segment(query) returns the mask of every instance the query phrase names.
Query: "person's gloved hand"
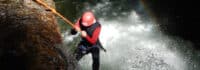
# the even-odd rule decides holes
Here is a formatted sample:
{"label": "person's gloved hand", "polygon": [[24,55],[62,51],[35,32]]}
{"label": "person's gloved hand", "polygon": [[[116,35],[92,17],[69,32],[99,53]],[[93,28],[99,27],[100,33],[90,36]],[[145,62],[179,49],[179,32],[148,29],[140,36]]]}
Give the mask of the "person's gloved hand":
{"label": "person's gloved hand", "polygon": [[81,31],[80,27],[76,26],[73,26],[75,27],[71,29],[71,34],[73,35],[77,34],[77,32]]}
{"label": "person's gloved hand", "polygon": [[86,31],[81,31],[81,35],[82,37],[86,37],[87,35]]}

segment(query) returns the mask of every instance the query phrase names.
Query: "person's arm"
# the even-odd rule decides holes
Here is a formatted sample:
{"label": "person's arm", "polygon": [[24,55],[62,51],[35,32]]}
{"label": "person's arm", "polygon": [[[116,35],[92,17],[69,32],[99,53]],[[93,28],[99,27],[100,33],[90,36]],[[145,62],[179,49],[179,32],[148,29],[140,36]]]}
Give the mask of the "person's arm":
{"label": "person's arm", "polygon": [[101,28],[102,27],[97,27],[93,33],[91,38],[88,34],[85,38],[92,44],[95,44],[100,34]]}
{"label": "person's arm", "polygon": [[[76,23],[75,22],[75,27],[81,28],[80,27],[80,17]],[[71,29],[71,34],[74,35],[77,33],[77,30],[74,28]]]}

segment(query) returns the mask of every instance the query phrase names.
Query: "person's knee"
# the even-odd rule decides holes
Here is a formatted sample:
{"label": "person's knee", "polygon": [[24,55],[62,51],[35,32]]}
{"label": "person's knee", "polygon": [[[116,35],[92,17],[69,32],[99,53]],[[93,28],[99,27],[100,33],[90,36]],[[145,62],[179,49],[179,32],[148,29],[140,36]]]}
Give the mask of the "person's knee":
{"label": "person's knee", "polygon": [[93,59],[95,61],[99,61],[99,57],[98,56],[94,56]]}
{"label": "person's knee", "polygon": [[100,55],[99,49],[98,48],[94,48],[92,52],[92,57],[94,61],[99,61]]}
{"label": "person's knee", "polygon": [[79,61],[84,55],[80,49],[78,47],[75,53],[75,57],[77,61],[78,60]]}
{"label": "person's knee", "polygon": [[99,55],[93,55],[93,60],[94,64],[99,64],[100,60]]}

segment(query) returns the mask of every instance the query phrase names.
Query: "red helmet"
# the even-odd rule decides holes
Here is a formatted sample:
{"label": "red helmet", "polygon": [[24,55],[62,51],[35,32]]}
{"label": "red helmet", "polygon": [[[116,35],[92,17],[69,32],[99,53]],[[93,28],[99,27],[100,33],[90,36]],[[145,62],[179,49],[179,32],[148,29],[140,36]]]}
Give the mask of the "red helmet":
{"label": "red helmet", "polygon": [[82,25],[87,27],[90,26],[96,22],[95,16],[94,16],[93,12],[89,11],[85,12],[84,12],[82,16]]}

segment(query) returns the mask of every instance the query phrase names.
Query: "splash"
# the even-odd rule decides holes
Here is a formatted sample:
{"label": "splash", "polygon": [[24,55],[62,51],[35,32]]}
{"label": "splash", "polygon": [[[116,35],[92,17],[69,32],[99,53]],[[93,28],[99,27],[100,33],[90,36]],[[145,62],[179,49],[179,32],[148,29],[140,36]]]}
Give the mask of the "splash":
{"label": "splash", "polygon": [[[100,16],[99,22],[102,24],[102,30],[100,35],[100,39],[102,42],[103,46],[107,49],[107,53],[101,52],[100,65],[100,70],[198,70],[198,65],[195,61],[192,56],[195,56],[192,51],[191,47],[192,43],[183,40],[177,37],[173,37],[166,35],[160,31],[159,26],[155,23],[156,19],[151,19],[147,21],[143,19],[144,17],[145,16],[142,17],[133,10],[131,13],[127,12],[121,12],[121,13],[116,11],[110,12],[112,8],[111,6],[113,2],[106,1],[102,3],[99,3],[95,6],[89,7],[91,6],[84,8],[87,9],[91,9],[94,11],[96,15]],[[79,63],[81,70],[91,70],[92,68],[92,61],[91,54],[87,54],[89,55],[84,56]],[[67,35],[68,33],[66,32],[64,39],[67,43],[71,43],[74,41],[74,37],[78,37],[77,36],[73,36],[73,37]],[[147,6],[144,6],[145,3],[141,0],[139,6],[137,6],[141,9],[143,9]],[[115,15],[117,16],[110,19],[108,19],[104,16],[109,15],[108,14]],[[148,16],[153,17],[153,13],[152,15],[151,12],[147,11]],[[118,14],[119,14],[130,15],[128,16],[118,16]],[[145,11],[147,10],[142,10]]]}
{"label": "splash", "polygon": [[[179,52],[175,51],[169,49],[170,44],[172,40],[168,37],[164,35],[158,30],[156,25],[155,25],[151,22],[143,22],[139,19],[140,17],[133,11],[129,17],[125,19],[121,18],[119,19],[123,19],[123,21],[119,20],[112,20],[108,21],[103,19],[99,19],[102,24],[102,28],[103,26],[101,33],[100,38],[103,44],[108,51],[109,52],[103,53],[102,51],[101,56],[101,70],[187,70],[187,66],[185,61],[184,61],[183,57]],[[92,61],[91,56],[92,55],[88,55],[83,58],[79,64],[80,64],[83,69],[84,70],[91,70]]]}

